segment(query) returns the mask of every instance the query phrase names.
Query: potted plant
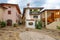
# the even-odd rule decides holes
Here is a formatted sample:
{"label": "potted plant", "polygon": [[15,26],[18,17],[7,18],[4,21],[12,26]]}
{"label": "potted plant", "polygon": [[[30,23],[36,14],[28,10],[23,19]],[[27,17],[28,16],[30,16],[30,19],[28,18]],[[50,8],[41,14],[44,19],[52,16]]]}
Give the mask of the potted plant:
{"label": "potted plant", "polygon": [[1,25],[1,28],[6,27],[6,24],[3,20],[0,25]]}
{"label": "potted plant", "polygon": [[15,23],[12,25],[15,27],[17,27],[17,24]]}
{"label": "potted plant", "polygon": [[60,30],[60,26],[56,26],[58,27],[56,28]]}

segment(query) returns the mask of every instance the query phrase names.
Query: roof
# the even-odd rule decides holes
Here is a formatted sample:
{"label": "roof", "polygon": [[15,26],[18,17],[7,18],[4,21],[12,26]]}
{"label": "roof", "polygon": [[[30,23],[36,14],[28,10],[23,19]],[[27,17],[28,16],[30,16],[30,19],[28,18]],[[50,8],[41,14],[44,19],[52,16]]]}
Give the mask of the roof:
{"label": "roof", "polygon": [[24,17],[26,9],[41,9],[41,10],[45,7],[27,7],[23,9],[23,17]]}
{"label": "roof", "polygon": [[26,7],[23,9],[29,9],[27,8],[32,9],[43,9],[45,7]]}
{"label": "roof", "polygon": [[60,9],[43,9],[45,10],[41,10],[40,12],[49,11],[56,11],[60,10]]}
{"label": "roof", "polygon": [[16,7],[18,11],[20,15],[21,13],[20,9],[18,5],[19,4],[15,4],[5,3],[0,3],[0,6],[4,7],[2,6],[7,5],[17,6]]}
{"label": "roof", "polygon": [[6,9],[8,8],[1,6],[0,5],[1,8]]}

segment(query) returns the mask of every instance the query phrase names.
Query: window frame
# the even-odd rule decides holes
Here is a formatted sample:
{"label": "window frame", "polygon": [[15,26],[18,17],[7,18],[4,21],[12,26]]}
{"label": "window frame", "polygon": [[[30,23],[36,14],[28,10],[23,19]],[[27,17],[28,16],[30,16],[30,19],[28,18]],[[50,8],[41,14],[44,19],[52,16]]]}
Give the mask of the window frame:
{"label": "window frame", "polygon": [[11,15],[11,11],[9,9],[8,14]]}
{"label": "window frame", "polygon": [[34,15],[33,18],[38,18],[38,16],[36,15]]}

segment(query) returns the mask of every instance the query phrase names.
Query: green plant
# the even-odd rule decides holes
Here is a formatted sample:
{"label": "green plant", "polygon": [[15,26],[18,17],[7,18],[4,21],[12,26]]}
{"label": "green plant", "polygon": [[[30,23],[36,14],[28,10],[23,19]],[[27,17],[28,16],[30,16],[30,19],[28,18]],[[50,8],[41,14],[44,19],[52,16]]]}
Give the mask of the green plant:
{"label": "green plant", "polygon": [[38,28],[41,29],[42,27],[42,22],[40,21],[38,21]]}
{"label": "green plant", "polygon": [[1,28],[6,27],[6,24],[3,20],[0,25],[1,25]]}
{"label": "green plant", "polygon": [[31,9],[30,12],[40,12],[38,10],[38,9],[33,9],[33,11]]}
{"label": "green plant", "polygon": [[60,29],[60,26],[57,26],[57,29]]}
{"label": "green plant", "polygon": [[15,27],[17,27],[17,24],[15,23],[12,25]]}
{"label": "green plant", "polygon": [[41,21],[37,21],[36,23],[35,21],[35,25],[36,29],[41,29],[42,27],[42,22]]}
{"label": "green plant", "polygon": [[35,23],[35,27],[37,30],[38,27],[37,20]]}
{"label": "green plant", "polygon": [[38,12],[37,8],[35,11],[34,9],[34,12]]}

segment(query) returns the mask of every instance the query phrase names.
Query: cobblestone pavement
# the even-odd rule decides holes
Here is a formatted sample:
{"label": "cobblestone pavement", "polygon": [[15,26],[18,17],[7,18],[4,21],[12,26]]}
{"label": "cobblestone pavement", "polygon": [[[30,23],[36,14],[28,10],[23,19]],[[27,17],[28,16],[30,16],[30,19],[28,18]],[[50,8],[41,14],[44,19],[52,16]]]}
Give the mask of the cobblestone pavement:
{"label": "cobblestone pavement", "polygon": [[[4,28],[0,28],[0,40],[20,40],[19,33],[25,30],[21,27],[6,27]],[[23,30],[22,31],[22,29],[23,29]]]}
{"label": "cobblestone pavement", "polygon": [[[37,40],[38,40],[43,38],[43,40],[45,36],[48,36],[44,39],[48,38],[48,40],[50,40],[51,37],[53,40],[57,39],[55,40],[60,40],[60,29],[59,31],[53,30],[43,29],[39,30],[35,29],[25,28],[24,26],[20,26],[18,27],[10,27],[0,28],[0,40],[23,40],[24,37],[24,40],[25,40],[26,36],[28,36],[28,38],[28,39],[33,40],[34,39],[35,40],[37,37]],[[23,35],[19,35],[22,34],[26,34],[22,36]],[[30,34],[32,36],[29,37]],[[27,33],[25,33],[25,32],[26,32]],[[41,35],[41,36],[40,37],[40,35]],[[22,39],[22,37],[23,37],[23,38]],[[27,39],[26,38],[26,40],[27,40]]]}
{"label": "cobblestone pavement", "polygon": [[39,30],[35,29],[29,29],[29,31],[37,32],[42,33],[46,35],[48,35],[56,39],[56,40],[60,40],[60,30],[51,30],[43,28],[44,29]]}
{"label": "cobblestone pavement", "polygon": [[55,40],[55,39],[47,35],[41,34],[43,33],[35,32],[30,32],[32,31],[28,32],[29,31],[20,33],[20,36],[22,40]]}

